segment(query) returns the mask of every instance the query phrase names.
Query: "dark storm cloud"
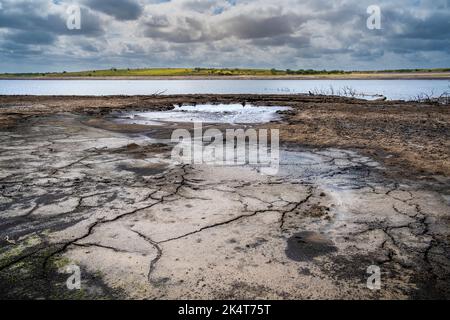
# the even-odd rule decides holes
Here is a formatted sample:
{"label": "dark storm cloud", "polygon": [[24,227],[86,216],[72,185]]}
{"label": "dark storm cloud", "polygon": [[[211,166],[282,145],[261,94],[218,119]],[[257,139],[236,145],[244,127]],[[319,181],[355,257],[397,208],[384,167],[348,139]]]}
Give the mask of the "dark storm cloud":
{"label": "dark storm cloud", "polygon": [[57,38],[54,34],[49,33],[45,32],[33,32],[18,30],[20,31],[16,31],[10,32],[5,36],[5,40],[10,41],[15,43],[30,44],[41,44],[46,45],[54,43]]}
{"label": "dark storm cloud", "polygon": [[[0,27],[9,30],[22,30],[21,37],[15,38],[18,42],[22,37],[25,41],[30,38],[33,33],[38,38],[42,38],[44,43],[49,43],[48,39],[57,35],[74,35],[97,36],[103,33],[100,18],[85,8],[81,8],[82,26],[81,30],[69,30],[66,25],[68,16],[65,11],[58,14],[42,12],[40,6],[33,6],[28,2],[13,2],[3,5],[3,10],[0,10]],[[39,36],[40,32],[47,36]],[[26,33],[30,34],[27,37]]]}
{"label": "dark storm cloud", "polygon": [[206,41],[216,40],[212,34],[206,31],[202,22],[194,18],[188,17],[183,17],[178,19],[175,24],[170,24],[166,17],[158,17],[157,19],[153,18],[144,23],[144,33],[145,37],[161,39],[165,41],[177,43],[184,43]]}
{"label": "dark storm cloud", "polygon": [[419,52],[436,51],[445,52],[450,53],[450,44],[447,39],[439,40],[417,39],[409,39],[405,38],[403,39],[389,39],[386,44],[386,47],[391,51],[398,54]]}
{"label": "dark storm cloud", "polygon": [[261,47],[278,47],[287,46],[293,48],[305,48],[310,46],[310,38],[306,36],[300,36],[282,35],[278,35],[273,37],[267,37],[254,39],[251,43],[256,46]]}
{"label": "dark storm cloud", "polygon": [[27,44],[19,43],[12,41],[3,41],[0,50],[1,55],[5,58],[24,57],[32,55],[36,56],[42,54],[43,50],[37,47],[34,47]]}
{"label": "dark storm cloud", "polygon": [[272,37],[291,34],[302,24],[301,20],[299,16],[292,14],[284,14],[282,15],[263,17],[257,17],[242,15],[240,15],[224,21],[224,28],[229,31],[229,35],[242,39],[254,39]]}
{"label": "dark storm cloud", "polygon": [[391,26],[399,25],[402,27],[401,31],[395,33],[393,37],[398,38],[421,39],[450,39],[450,6],[448,12],[442,11],[434,12],[433,14],[422,18],[416,17],[410,14],[398,13],[393,10],[387,11],[385,14],[386,23]]}
{"label": "dark storm cloud", "polygon": [[90,8],[94,10],[99,11],[114,17],[118,20],[124,21],[127,20],[135,20],[139,18],[143,10],[141,6],[137,1],[131,0],[123,0],[119,1],[111,0],[84,0],[83,3]]}
{"label": "dark storm cloud", "polygon": [[83,50],[87,52],[95,52],[95,53],[100,51],[94,44],[90,42],[83,41],[79,43],[79,47]]}
{"label": "dark storm cloud", "polygon": [[53,14],[44,15],[40,15],[33,10],[33,11],[20,12],[22,11],[3,9],[5,10],[0,10],[0,28],[20,29],[25,30],[32,30],[35,28],[42,30],[50,30],[59,24],[65,25],[65,21],[60,16]]}
{"label": "dark storm cloud", "polygon": [[[270,16],[251,16],[241,15],[217,21],[217,23],[212,22],[208,23],[203,20],[192,17],[180,17],[176,20],[170,23],[168,17],[162,16],[150,17],[144,24],[144,35],[151,38],[157,38],[172,42],[181,43],[205,41],[216,41],[228,38],[234,38],[246,40],[268,38],[267,43],[273,43],[276,45],[289,39],[289,35],[293,33],[302,23],[302,18],[294,14],[281,14]],[[277,39],[280,35],[283,38]],[[295,36],[290,39],[294,40]]]}
{"label": "dark storm cloud", "polygon": [[83,35],[87,37],[98,37],[104,35],[106,31],[104,27],[104,23],[98,15],[86,8],[80,7],[81,15],[81,28],[77,29],[69,30],[66,24],[68,15],[63,15],[64,24],[58,23],[57,27],[53,30],[59,34],[69,36],[78,35]]}
{"label": "dark storm cloud", "polygon": [[374,59],[381,58],[384,54],[384,50],[380,49],[370,49],[364,48],[366,49],[356,50],[352,51],[351,54],[352,57],[366,61],[373,61]]}

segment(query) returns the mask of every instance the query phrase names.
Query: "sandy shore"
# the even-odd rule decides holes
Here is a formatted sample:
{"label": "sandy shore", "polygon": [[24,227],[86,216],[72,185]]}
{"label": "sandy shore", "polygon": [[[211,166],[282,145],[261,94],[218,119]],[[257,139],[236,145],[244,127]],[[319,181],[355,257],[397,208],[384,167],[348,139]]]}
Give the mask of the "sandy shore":
{"label": "sandy shore", "polygon": [[[187,96],[109,97],[58,97],[0,96],[0,298],[38,298],[219,299],[366,299],[450,298],[450,221],[449,217],[450,181],[450,110],[447,106],[315,96],[243,95],[193,95]],[[170,110],[174,104],[239,103],[261,105],[291,106],[292,110],[283,112],[281,121],[257,125],[261,128],[280,129],[282,159],[279,175],[265,176],[248,167],[221,167],[205,165],[179,165],[170,160],[172,146],[166,140],[174,129],[190,125],[151,126],[119,123],[111,116],[111,111]],[[67,291],[65,270],[70,264],[81,267],[82,290]],[[382,290],[369,290],[366,285],[368,266],[381,268]],[[215,128],[223,129],[225,125],[210,125]]]}

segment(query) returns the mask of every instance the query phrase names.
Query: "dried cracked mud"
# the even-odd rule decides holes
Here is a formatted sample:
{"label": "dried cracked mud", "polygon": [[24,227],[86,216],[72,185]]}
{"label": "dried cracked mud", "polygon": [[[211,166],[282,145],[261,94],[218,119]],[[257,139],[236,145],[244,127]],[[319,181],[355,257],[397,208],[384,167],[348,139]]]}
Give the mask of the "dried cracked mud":
{"label": "dried cracked mud", "polygon": [[[290,143],[282,144],[280,171],[276,176],[263,175],[250,166],[226,167],[203,165],[180,165],[171,160],[172,145],[166,140],[173,128],[115,124],[106,116],[94,116],[86,112],[60,113],[28,117],[0,129],[0,298],[89,299],[371,299],[450,298],[450,210],[449,178],[445,174],[416,180],[407,174],[391,174],[392,167],[359,151],[330,146],[313,147]],[[65,267],[74,263],[81,268],[82,290],[67,290]],[[373,264],[381,268],[381,291],[367,289],[367,268]]]}

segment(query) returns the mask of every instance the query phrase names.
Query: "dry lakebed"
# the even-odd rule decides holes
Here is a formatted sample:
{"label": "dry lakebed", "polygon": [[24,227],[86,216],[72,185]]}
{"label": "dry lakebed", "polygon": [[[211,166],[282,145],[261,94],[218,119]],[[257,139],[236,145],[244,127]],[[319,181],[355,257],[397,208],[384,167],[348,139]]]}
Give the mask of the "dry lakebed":
{"label": "dry lakebed", "polygon": [[[40,96],[0,96],[0,297],[7,299],[43,298],[48,299],[406,299],[450,298],[450,108],[444,105],[393,101],[369,101],[339,97],[292,95],[185,95],[177,96],[58,97]],[[171,133],[178,128],[192,129],[193,120],[204,120],[204,128],[263,128],[280,130],[280,167],[277,175],[264,175],[252,166],[216,166],[204,164],[178,164],[171,159]],[[66,266],[80,266],[81,290],[68,290]],[[378,266],[381,272],[381,290],[367,288],[369,266]],[[214,113],[214,107],[225,108],[221,118]]]}

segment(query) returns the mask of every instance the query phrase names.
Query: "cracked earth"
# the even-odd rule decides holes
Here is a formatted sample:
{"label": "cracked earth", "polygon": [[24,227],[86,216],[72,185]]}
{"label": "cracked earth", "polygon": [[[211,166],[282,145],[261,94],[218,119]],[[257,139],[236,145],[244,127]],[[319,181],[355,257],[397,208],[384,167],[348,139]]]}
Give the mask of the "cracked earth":
{"label": "cracked earth", "polygon": [[[291,144],[282,146],[280,172],[274,176],[263,175],[250,166],[226,167],[203,165],[179,165],[170,159],[172,147],[167,140],[168,129],[139,126],[119,130],[107,120],[77,114],[59,114],[31,118],[9,129],[3,128],[0,135],[0,296],[4,298],[51,298],[204,299],[366,299],[450,298],[449,195],[447,179],[419,181],[412,178],[386,175],[389,169],[381,162],[352,150],[333,147],[309,148]],[[82,290],[70,291],[64,286],[68,275],[63,270],[72,263],[81,267]],[[367,268],[373,264],[381,268],[382,290],[372,291],[366,287]]]}

